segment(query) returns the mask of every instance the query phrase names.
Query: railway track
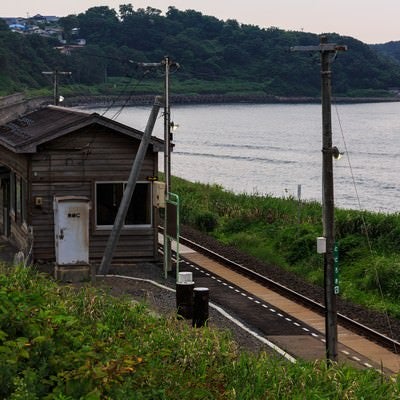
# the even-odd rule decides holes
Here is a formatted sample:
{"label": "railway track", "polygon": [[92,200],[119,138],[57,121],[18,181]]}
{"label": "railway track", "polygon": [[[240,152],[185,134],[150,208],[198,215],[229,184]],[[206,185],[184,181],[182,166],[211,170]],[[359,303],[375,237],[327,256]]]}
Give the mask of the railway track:
{"label": "railway track", "polygon": [[[325,315],[325,309],[324,305],[297,292],[245,266],[231,260],[187,238],[180,236],[180,243],[213,260],[235,272],[242,275],[279,294],[296,302],[301,304],[306,307],[323,316]],[[393,339],[363,324],[338,312],[338,323],[351,331],[372,341],[384,347],[396,355],[400,349],[400,342]]]}

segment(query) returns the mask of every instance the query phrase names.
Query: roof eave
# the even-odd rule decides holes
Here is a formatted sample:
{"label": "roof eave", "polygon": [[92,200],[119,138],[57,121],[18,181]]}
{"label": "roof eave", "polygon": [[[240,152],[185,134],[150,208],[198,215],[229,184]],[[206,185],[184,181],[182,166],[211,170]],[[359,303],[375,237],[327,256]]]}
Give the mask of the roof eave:
{"label": "roof eave", "polygon": [[[143,132],[127,126],[116,121],[112,121],[97,114],[92,115],[96,118],[98,123],[104,126],[118,131],[131,137],[141,140],[144,133]],[[152,136],[151,135],[151,139],[150,143],[153,147],[156,152],[164,152],[164,141],[156,137]]]}
{"label": "roof eave", "polygon": [[[75,122],[69,126],[65,127],[61,130],[57,129],[47,132],[38,138],[32,139],[19,145],[9,148],[16,153],[37,153],[37,147],[44,143],[45,143],[63,136],[67,134],[94,124],[98,124],[102,126],[106,127],[140,141],[144,132],[126,126],[117,122],[108,120],[107,118],[102,117],[95,112],[88,120],[87,118],[80,123]],[[153,147],[153,152],[164,152],[164,142],[156,137],[151,137],[150,143]]]}

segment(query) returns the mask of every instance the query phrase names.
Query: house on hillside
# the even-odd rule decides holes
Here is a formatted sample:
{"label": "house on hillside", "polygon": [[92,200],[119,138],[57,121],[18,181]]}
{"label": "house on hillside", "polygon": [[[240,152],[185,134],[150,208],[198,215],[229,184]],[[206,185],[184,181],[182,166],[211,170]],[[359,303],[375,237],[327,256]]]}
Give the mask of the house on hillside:
{"label": "house on hillside", "polygon": [[[142,135],[142,132],[99,115],[55,106],[48,106],[0,126],[0,233],[10,242],[26,253],[30,252],[34,261],[53,262],[64,265],[75,264],[98,264],[102,257]],[[153,183],[158,173],[158,152],[163,150],[163,141],[152,136],[145,158],[120,238],[113,259],[114,263],[133,263],[139,261],[153,261],[157,259],[157,217],[152,200]],[[83,269],[88,272],[88,266],[83,265]]]}

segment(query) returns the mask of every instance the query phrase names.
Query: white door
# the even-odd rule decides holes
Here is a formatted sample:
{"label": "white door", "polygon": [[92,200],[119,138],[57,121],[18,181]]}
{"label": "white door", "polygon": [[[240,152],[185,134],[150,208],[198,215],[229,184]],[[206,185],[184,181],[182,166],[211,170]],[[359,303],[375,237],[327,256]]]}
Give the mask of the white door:
{"label": "white door", "polygon": [[66,196],[64,197],[54,197],[55,242],[56,262],[58,265],[75,264],[89,264],[89,199],[82,197]]}

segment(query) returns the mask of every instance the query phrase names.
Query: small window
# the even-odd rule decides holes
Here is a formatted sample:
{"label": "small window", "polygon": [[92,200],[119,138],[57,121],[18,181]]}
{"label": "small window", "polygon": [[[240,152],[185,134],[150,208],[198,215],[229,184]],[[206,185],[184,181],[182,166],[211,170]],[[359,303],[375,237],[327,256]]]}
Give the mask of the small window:
{"label": "small window", "polygon": [[[126,186],[126,182],[98,182],[96,185],[96,226],[99,228],[110,228],[114,223],[122,198],[124,190]],[[128,227],[147,226],[152,224],[152,219],[151,186],[149,182],[137,182],[126,217],[124,226]]]}

